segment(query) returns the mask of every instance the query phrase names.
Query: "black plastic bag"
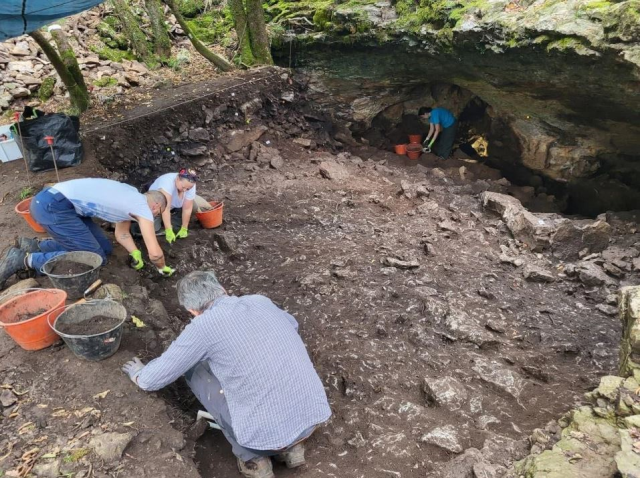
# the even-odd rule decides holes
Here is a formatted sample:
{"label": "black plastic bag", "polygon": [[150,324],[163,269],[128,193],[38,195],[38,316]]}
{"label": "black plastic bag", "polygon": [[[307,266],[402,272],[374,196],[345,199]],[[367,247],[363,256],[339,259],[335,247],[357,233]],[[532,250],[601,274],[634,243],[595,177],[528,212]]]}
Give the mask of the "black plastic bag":
{"label": "black plastic bag", "polygon": [[[79,165],[84,154],[79,134],[79,118],[58,113],[53,114],[45,114],[32,119],[23,120],[19,125],[19,130],[16,124],[12,125],[12,130],[31,171],[43,171],[55,169],[50,146],[44,137],[50,136],[54,138],[53,145],[58,169]],[[22,136],[22,143],[19,139],[20,132]]]}

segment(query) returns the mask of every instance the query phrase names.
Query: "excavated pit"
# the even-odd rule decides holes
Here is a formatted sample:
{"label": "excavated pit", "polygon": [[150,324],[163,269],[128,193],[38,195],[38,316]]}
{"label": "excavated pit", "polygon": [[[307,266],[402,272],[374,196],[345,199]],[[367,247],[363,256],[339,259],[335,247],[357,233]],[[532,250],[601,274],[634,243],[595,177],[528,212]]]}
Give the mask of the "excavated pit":
{"label": "excavated pit", "polygon": [[[501,172],[480,163],[435,164],[426,159],[411,163],[372,145],[347,145],[334,140],[334,130],[326,116],[304,101],[304,91],[278,69],[197,87],[151,108],[151,113],[139,118],[134,110],[126,123],[90,133],[86,138],[93,153],[115,178],[141,186],[161,174],[185,165],[196,167],[203,178],[197,189],[204,197],[225,201],[225,223],[214,232],[192,225],[189,239],[167,248],[168,263],[179,270],[178,276],[160,281],[151,272],[140,279],[152,299],[162,301],[170,318],[169,328],[176,335],[189,320],[174,296],[179,276],[196,269],[213,269],[232,294],[264,293],[299,319],[302,337],[326,387],[334,418],[309,441],[307,477],[321,477],[331,473],[347,478],[394,472],[407,477],[432,476],[461,449],[494,443],[483,452],[502,467],[526,452],[525,436],[570,409],[602,374],[615,371],[620,328],[616,318],[594,308],[615,291],[614,284],[591,288],[568,276],[547,284],[523,280],[522,269],[498,260],[505,247],[526,262],[553,270],[555,259],[533,254],[512,239],[500,219],[483,211],[477,195],[488,186],[517,195],[520,187],[501,182]],[[235,476],[235,462],[220,432],[209,431],[195,445],[201,476]],[[179,383],[162,392],[178,423],[189,424],[197,405],[183,384]],[[458,405],[439,403],[424,392],[439,381],[454,383],[466,398]],[[467,140],[479,133],[487,105],[475,100],[461,115]],[[618,246],[630,248],[640,239],[622,219],[614,234]],[[448,434],[453,427],[457,446],[436,445],[432,434]],[[148,359],[158,354],[166,343],[147,341]],[[394,260],[416,261],[419,266],[406,268],[392,266]],[[491,369],[517,384],[513,388],[493,377]],[[185,100],[184,94],[197,98],[175,110],[170,103]],[[410,194],[407,184],[422,185],[426,193]],[[621,279],[620,285],[637,280],[631,271]],[[468,168],[466,179],[457,174],[461,166]],[[278,476],[295,475],[278,467]],[[153,324],[153,314],[140,318]],[[377,118],[373,128],[383,129]]]}

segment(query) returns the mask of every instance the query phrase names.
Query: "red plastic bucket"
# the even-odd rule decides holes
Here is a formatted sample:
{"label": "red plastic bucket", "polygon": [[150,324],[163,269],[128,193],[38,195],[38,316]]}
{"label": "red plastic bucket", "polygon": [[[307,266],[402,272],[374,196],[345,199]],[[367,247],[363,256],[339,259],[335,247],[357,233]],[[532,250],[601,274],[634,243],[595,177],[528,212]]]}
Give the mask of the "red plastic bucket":
{"label": "red plastic bucket", "polygon": [[33,198],[28,198],[18,203],[15,207],[15,212],[23,217],[24,219],[35,232],[41,233],[45,232],[44,228],[34,220],[30,213],[30,204]]}
{"label": "red plastic bucket", "polygon": [[213,208],[212,210],[205,212],[200,212],[196,213],[196,217],[202,226],[204,228],[208,229],[217,227],[221,225],[223,221],[223,211],[224,203],[222,202],[210,201],[209,203]]}
{"label": "red plastic bucket", "polygon": [[421,144],[422,139],[422,135],[418,135],[409,135],[409,140],[410,144]]}
{"label": "red plastic bucket", "polygon": [[418,160],[422,153],[422,149],[423,149],[421,144],[410,144],[408,145],[407,146],[407,156],[412,160]]}
{"label": "red plastic bucket", "polygon": [[406,144],[397,144],[399,145],[395,145],[394,149],[396,154],[401,155],[406,155],[407,153]]}
{"label": "red plastic bucket", "polygon": [[[9,300],[0,306],[0,325],[19,346],[26,350],[39,350],[47,347],[58,341],[60,337],[51,329],[48,323],[49,318],[54,320],[63,310],[67,296],[66,292],[56,289],[44,289],[24,293]],[[45,311],[31,317],[29,316],[43,310]],[[25,320],[19,320],[24,316],[29,317]]]}

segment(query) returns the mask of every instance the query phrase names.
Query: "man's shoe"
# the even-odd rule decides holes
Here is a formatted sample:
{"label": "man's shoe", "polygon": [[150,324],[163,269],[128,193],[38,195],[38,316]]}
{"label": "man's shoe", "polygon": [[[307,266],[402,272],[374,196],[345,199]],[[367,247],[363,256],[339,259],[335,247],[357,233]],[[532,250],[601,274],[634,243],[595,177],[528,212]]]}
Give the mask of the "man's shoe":
{"label": "man's shoe", "polygon": [[272,468],[272,464],[269,457],[259,457],[246,462],[245,462],[238,458],[238,467],[241,474],[247,478],[275,478]]}
{"label": "man's shoe", "polygon": [[25,260],[27,253],[15,247],[11,247],[0,261],[0,285],[4,284],[6,280],[18,272],[27,268],[25,265]]}
{"label": "man's shoe", "polygon": [[18,237],[15,241],[15,247],[25,252],[29,253],[40,252],[39,241],[37,238]]}
{"label": "man's shoe", "polygon": [[280,462],[284,462],[288,468],[296,468],[301,466],[306,463],[304,453],[305,455],[305,448],[303,443],[299,443],[284,452],[280,454],[275,456],[276,461]]}

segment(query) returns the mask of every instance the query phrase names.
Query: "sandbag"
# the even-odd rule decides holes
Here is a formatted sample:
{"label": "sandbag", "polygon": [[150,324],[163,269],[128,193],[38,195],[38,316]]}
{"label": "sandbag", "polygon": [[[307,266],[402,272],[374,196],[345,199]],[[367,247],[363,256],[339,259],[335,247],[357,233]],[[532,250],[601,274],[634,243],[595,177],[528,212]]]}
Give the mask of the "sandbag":
{"label": "sandbag", "polygon": [[[45,171],[55,169],[50,146],[45,139],[46,135],[54,137],[53,148],[59,169],[78,165],[81,161],[83,153],[82,145],[79,134],[79,117],[57,113],[40,115],[34,118],[21,121],[18,128],[17,124],[12,125],[12,131],[31,171]],[[21,132],[23,141],[18,140]]]}

